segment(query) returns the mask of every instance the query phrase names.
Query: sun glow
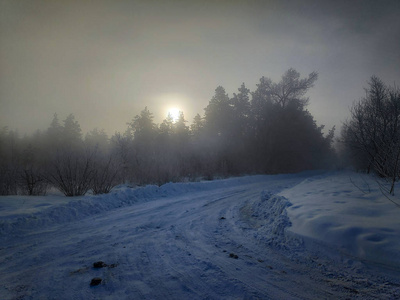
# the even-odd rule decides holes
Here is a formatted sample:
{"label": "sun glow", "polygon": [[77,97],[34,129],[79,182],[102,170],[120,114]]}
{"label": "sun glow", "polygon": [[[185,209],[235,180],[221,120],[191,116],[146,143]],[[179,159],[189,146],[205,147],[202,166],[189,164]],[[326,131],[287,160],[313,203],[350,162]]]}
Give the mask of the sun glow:
{"label": "sun glow", "polygon": [[168,110],[168,115],[170,115],[173,121],[173,122],[177,122],[179,118],[180,112],[180,110],[178,108],[174,107],[169,109]]}

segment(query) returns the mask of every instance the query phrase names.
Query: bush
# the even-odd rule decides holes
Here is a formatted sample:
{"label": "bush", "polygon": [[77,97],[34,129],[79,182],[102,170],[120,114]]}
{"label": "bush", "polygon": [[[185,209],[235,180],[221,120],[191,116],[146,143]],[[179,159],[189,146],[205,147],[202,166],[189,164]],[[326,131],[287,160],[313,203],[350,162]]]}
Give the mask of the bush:
{"label": "bush", "polygon": [[58,152],[50,167],[48,178],[49,181],[66,196],[77,196],[84,195],[90,189],[93,179],[94,170],[93,161],[93,155],[86,153],[79,153],[79,151],[67,150],[66,151]]}

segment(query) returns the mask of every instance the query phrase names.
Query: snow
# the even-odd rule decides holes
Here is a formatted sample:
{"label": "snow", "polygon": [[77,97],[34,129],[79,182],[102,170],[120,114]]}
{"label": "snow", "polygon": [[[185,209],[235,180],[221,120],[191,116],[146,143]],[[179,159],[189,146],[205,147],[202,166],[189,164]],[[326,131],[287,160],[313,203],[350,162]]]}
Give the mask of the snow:
{"label": "snow", "polygon": [[[120,186],[107,195],[68,198],[55,194],[41,197],[11,196],[0,197],[0,299],[278,299],[338,299],[351,298],[374,299],[392,299],[400,297],[399,220],[400,209],[381,195],[375,181],[369,177],[349,172],[327,172],[319,171],[289,175],[249,176],[206,182],[184,183],[171,183],[161,186],[136,187]],[[98,286],[90,286],[92,279],[97,277],[103,279]],[[93,263],[101,261],[106,264],[101,268],[94,268]]]}
{"label": "snow", "polygon": [[367,175],[348,172],[342,172],[306,179],[303,183],[279,193],[290,201],[292,205],[287,211],[292,222],[292,226],[288,230],[299,235],[320,241],[346,254],[361,260],[381,264],[400,269],[400,208],[386,198],[382,193],[376,180],[372,177]]}

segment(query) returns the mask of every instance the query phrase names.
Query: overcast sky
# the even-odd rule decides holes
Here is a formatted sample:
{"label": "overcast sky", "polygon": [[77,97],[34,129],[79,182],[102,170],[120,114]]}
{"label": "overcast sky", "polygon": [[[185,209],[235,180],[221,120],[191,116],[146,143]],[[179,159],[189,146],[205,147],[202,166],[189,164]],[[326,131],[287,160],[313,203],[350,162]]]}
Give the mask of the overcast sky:
{"label": "overcast sky", "polygon": [[69,113],[73,113],[85,132],[97,127],[112,135],[115,131],[125,131],[127,123],[147,105],[158,124],[165,118],[169,107],[179,107],[190,123],[196,113],[203,113],[217,86],[222,85],[231,97],[243,82],[253,91],[260,78],[265,76],[277,81],[286,70],[293,66],[304,78],[313,71],[319,72],[319,78],[311,92],[309,109],[319,124],[338,127],[348,116],[348,110],[353,101],[362,97],[369,78],[375,74],[389,84],[400,84],[400,0],[292,1],[190,1],[118,1],[83,1],[0,0],[0,126],[18,130],[21,134],[48,127],[55,112],[62,121]]}

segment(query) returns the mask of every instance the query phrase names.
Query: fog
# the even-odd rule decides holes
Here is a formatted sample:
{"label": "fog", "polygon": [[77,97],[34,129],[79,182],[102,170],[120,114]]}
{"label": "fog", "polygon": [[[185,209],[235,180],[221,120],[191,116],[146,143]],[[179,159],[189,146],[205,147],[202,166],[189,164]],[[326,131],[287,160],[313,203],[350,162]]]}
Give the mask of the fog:
{"label": "fog", "polygon": [[391,84],[400,76],[399,21],[400,3],[396,1],[256,1],[51,1],[5,1],[0,3],[0,126],[18,130],[21,134],[32,133],[37,129],[46,130],[56,112],[63,119],[73,112],[84,133],[96,128],[103,128],[110,135],[116,131],[125,132],[128,123],[147,106],[154,115],[156,123],[161,123],[170,108],[174,107],[183,111],[187,120],[192,121],[196,113],[202,115],[217,86],[222,86],[231,97],[244,81],[252,92],[262,75],[278,81],[283,73],[291,67],[306,75],[314,71],[318,72],[319,78],[313,89],[309,91],[310,103],[308,108],[319,124],[326,124],[328,128],[340,124],[348,115],[348,109],[352,102],[363,96],[366,81],[374,74]]}

